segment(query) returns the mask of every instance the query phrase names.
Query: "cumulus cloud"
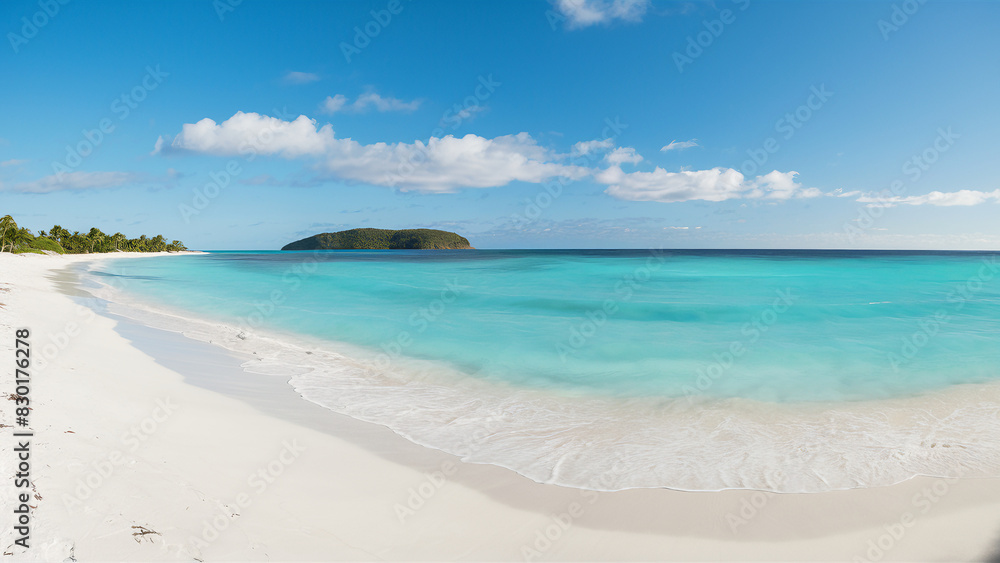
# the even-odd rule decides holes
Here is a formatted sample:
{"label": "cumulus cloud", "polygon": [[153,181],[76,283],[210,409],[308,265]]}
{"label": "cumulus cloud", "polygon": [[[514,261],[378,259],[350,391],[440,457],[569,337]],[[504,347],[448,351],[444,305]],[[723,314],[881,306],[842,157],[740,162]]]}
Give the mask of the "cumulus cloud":
{"label": "cumulus cloud", "polygon": [[609,164],[617,166],[624,163],[637,164],[643,160],[642,156],[637,154],[634,148],[630,147],[620,147],[615,149],[606,155],[605,159]]}
{"label": "cumulus cloud", "polygon": [[317,123],[302,115],[290,122],[260,114],[239,112],[219,125],[210,119],[184,125],[180,134],[172,140],[160,139],[157,143],[160,151],[186,151],[219,155],[263,154],[291,158],[313,158],[317,169],[339,179],[430,193],[450,192],[463,187],[478,188],[502,186],[514,181],[539,183],[556,177],[579,179],[589,174],[589,169],[560,163],[562,157],[542,147],[526,132],[489,139],[475,135],[432,137],[426,142],[362,144],[349,138],[337,138],[330,124],[317,128]]}
{"label": "cumulus cloud", "polygon": [[284,75],[283,80],[289,84],[305,84],[317,81],[321,78],[317,74],[305,72],[291,71]]}
{"label": "cumulus cloud", "polygon": [[2,187],[3,191],[23,193],[49,193],[59,191],[96,189],[117,187],[129,182],[139,181],[138,175],[126,172],[89,172],[78,171],[66,173],[49,175],[31,182],[26,182]]}
{"label": "cumulus cloud", "polygon": [[208,117],[193,124],[184,124],[180,133],[170,143],[163,136],[157,140],[153,153],[185,151],[217,155],[276,155],[288,158],[294,158],[309,155],[317,156],[325,153],[334,141],[332,125],[327,124],[317,130],[316,122],[303,115],[290,122],[273,117],[252,113],[238,112],[220,125]]}
{"label": "cumulus cloud", "polygon": [[556,177],[581,178],[588,173],[587,169],[558,163],[551,152],[541,147],[526,132],[489,139],[471,134],[460,137],[448,136],[410,143],[379,143],[364,145],[350,139],[341,139],[323,158],[320,168],[340,178],[408,190],[436,193],[450,192],[462,187],[479,188],[502,186],[514,181],[537,183]]}
{"label": "cumulus cloud", "polygon": [[[322,177],[429,193],[451,192],[463,188],[483,188],[503,186],[515,181],[538,183],[556,178],[577,179],[588,177],[608,186],[606,193],[624,200],[670,202],[694,200],[721,201],[737,198],[788,199],[823,195],[817,188],[805,188],[796,181],[797,172],[772,172],[749,180],[737,170],[719,167],[707,170],[669,172],[659,167],[650,172],[624,172],[621,167],[624,163],[637,164],[643,159],[632,147],[614,147],[611,139],[583,141],[573,145],[570,155],[560,154],[541,146],[527,133],[487,138],[476,135],[433,137],[425,141],[363,144],[350,138],[338,138],[330,124],[321,125],[303,115],[291,121],[253,113],[238,112],[220,124],[208,118],[185,126],[175,138],[159,138],[154,152],[190,152],[227,156],[271,155],[289,159],[306,158]],[[568,158],[604,153],[609,167],[604,169],[574,165],[567,162]]]}
{"label": "cumulus cloud", "polygon": [[749,198],[758,198],[781,199],[818,197],[824,194],[818,188],[805,188],[794,179],[798,172],[792,171],[783,173],[776,170],[762,176],[758,176],[751,184],[752,188],[743,196]]}
{"label": "cumulus cloud", "polygon": [[574,156],[585,156],[590,154],[603,152],[611,148],[614,144],[612,139],[606,139],[602,140],[595,140],[576,142],[571,149],[571,154]]}
{"label": "cumulus cloud", "polygon": [[351,104],[346,96],[339,94],[327,97],[322,104],[322,108],[325,113],[331,114],[340,112],[357,113],[363,113],[373,108],[379,112],[412,112],[419,108],[421,100],[406,102],[396,98],[382,96],[376,93],[372,92],[361,95]]}
{"label": "cumulus cloud", "polygon": [[570,29],[578,29],[600,24],[608,24],[616,20],[634,23],[641,21],[649,6],[649,0],[554,0],[554,9],[564,18],[566,27]]}
{"label": "cumulus cloud", "polygon": [[860,197],[856,200],[861,203],[867,203],[878,206],[889,207],[897,205],[921,205],[946,206],[974,206],[991,201],[1000,202],[1000,189],[989,192],[970,190],[962,190],[950,192],[933,191],[927,194],[912,196],[906,196],[880,197],[876,195],[865,195]]}
{"label": "cumulus cloud", "polygon": [[701,146],[697,143],[697,139],[690,139],[692,140],[679,142],[675,140],[667,145],[663,146],[660,150],[661,152],[665,152],[673,150],[681,150],[693,147]]}
{"label": "cumulus cloud", "polygon": [[598,182],[609,185],[606,193],[620,199],[635,201],[647,201],[676,202],[700,199],[711,201],[722,201],[736,197],[747,188],[743,187],[743,174],[733,169],[716,168],[698,171],[669,172],[657,166],[652,172],[638,172],[624,173],[619,166],[613,166],[594,175]]}
{"label": "cumulus cloud", "polygon": [[784,173],[775,171],[748,182],[738,170],[719,167],[706,170],[669,172],[657,166],[652,172],[638,172],[624,173],[619,166],[612,166],[596,173],[594,177],[598,182],[609,185],[606,193],[620,199],[634,201],[678,202],[694,200],[719,201],[742,198],[788,199],[792,197],[814,197],[823,193],[814,188],[804,189],[794,181],[795,172]]}

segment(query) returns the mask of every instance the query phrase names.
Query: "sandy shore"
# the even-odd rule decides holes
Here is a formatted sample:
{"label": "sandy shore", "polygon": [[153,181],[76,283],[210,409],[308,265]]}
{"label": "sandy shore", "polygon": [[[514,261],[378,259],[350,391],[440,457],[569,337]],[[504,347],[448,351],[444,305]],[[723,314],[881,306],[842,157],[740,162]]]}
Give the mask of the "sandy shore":
{"label": "sandy shore", "polygon": [[[240,358],[216,347],[110,315],[97,315],[74,300],[64,269],[76,261],[108,258],[103,256],[0,255],[0,354],[13,364],[14,329],[30,328],[33,354],[30,479],[38,496],[31,499],[30,550],[16,545],[12,519],[17,490],[9,477],[0,486],[4,558],[17,561],[260,560],[701,560],[974,561],[1000,558],[1000,479],[945,480],[920,477],[891,487],[812,494],[772,494],[749,491],[694,493],[657,489],[599,493],[539,484],[499,467],[463,463],[447,454],[412,444],[385,428],[343,417],[299,398],[282,378],[243,373]],[[13,400],[0,410],[0,468],[8,477],[16,472]],[[12,369],[7,369],[0,390],[6,398],[14,389]]]}

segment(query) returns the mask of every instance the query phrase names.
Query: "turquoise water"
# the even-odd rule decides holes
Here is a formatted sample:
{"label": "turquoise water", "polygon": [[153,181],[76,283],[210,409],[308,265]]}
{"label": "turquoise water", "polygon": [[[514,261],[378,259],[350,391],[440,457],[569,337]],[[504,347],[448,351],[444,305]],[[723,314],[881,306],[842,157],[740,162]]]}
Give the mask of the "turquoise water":
{"label": "turquoise water", "polygon": [[95,262],[92,278],[125,290],[118,295],[173,314],[168,325],[214,343],[257,355],[247,369],[285,375],[303,398],[360,419],[383,424],[412,441],[459,455],[464,460],[505,466],[541,482],[606,490],[658,486],[695,490],[746,488],[801,492],[891,484],[916,475],[1000,476],[1000,293],[1000,255],[994,253],[799,251],[332,251],[323,252],[229,252]]}
{"label": "turquoise water", "polygon": [[226,253],[121,262],[121,273],[134,279],[129,290],[157,302],[205,314],[249,328],[272,328],[365,346],[392,358],[401,355],[443,361],[477,377],[573,392],[630,395],[741,397],[769,401],[861,400],[908,395],[959,383],[980,382],[1000,377],[1000,281],[992,281],[1000,265],[993,254],[949,254],[806,252],[493,251],[427,253],[398,251],[396,252]]}

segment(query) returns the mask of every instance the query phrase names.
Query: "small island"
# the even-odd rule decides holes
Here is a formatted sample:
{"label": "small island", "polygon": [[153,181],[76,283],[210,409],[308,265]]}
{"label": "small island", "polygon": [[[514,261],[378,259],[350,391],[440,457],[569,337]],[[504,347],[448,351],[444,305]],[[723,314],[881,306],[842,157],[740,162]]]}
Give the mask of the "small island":
{"label": "small island", "polygon": [[382,249],[473,249],[467,239],[453,232],[431,229],[404,229],[400,230],[369,228],[360,228],[330,233],[322,233],[287,244],[281,250],[285,251],[302,250]]}

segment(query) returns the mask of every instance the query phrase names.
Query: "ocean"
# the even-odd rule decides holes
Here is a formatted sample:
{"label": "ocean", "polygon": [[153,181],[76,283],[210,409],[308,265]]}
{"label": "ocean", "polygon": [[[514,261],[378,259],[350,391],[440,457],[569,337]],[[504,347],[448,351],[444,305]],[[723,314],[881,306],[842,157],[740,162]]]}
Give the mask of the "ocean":
{"label": "ocean", "polygon": [[125,314],[254,356],[244,368],[287,378],[301,396],[334,411],[386,426],[414,442],[456,454],[467,461],[504,466],[540,482],[600,490],[647,487],[705,490],[734,488],[806,492],[893,484],[916,475],[1000,477],[1000,253],[976,252],[688,250],[214,252],[202,255],[129,259],[91,263],[84,275],[95,291]]}

